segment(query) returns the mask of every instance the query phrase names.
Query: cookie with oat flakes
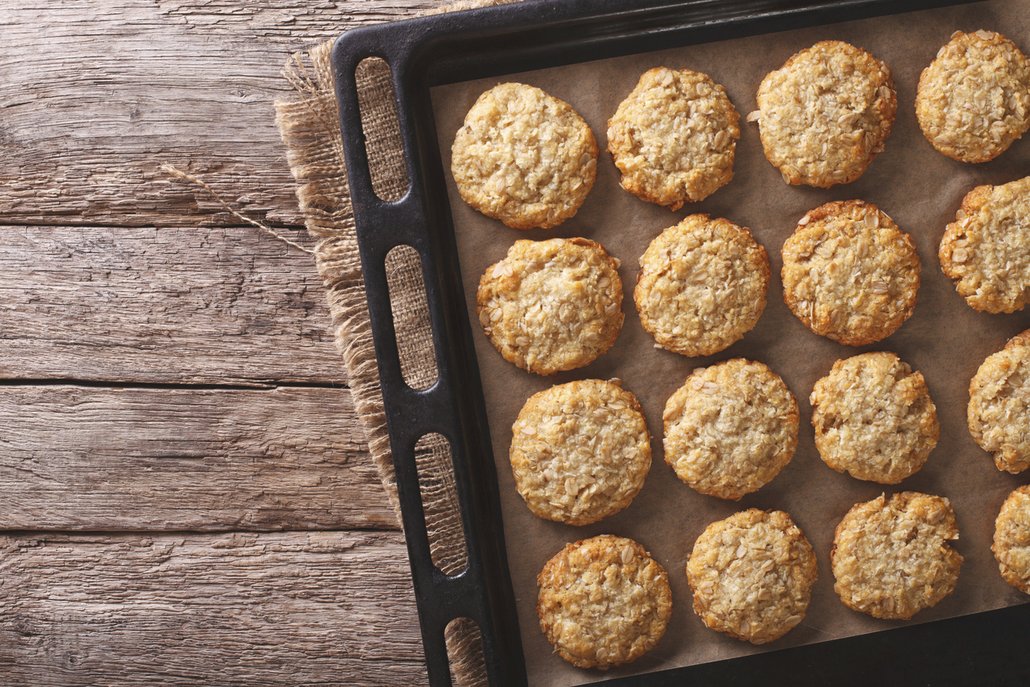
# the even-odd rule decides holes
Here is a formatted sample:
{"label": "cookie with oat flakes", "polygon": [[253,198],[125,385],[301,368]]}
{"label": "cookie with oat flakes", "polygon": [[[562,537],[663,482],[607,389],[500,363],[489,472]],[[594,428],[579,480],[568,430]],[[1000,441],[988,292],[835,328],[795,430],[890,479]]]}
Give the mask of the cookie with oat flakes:
{"label": "cookie with oat flakes", "polygon": [[770,273],[769,259],[765,249],[756,242],[749,231],[724,219],[696,213],[665,230],[653,240],[641,258],[634,299],[642,325],[662,348],[688,356],[710,355],[725,349],[740,339],[755,326],[765,307]]}
{"label": "cookie with oat flakes", "polygon": [[654,647],[665,633],[672,612],[672,596],[666,572],[639,543],[629,539],[610,535],[602,535],[568,544],[546,563],[537,578],[538,592],[537,612],[542,632],[562,658],[577,667],[606,669],[634,661]]}
{"label": "cookie with oat flakes", "polygon": [[519,83],[502,83],[483,93],[469,111],[453,142],[451,168],[458,191],[465,202],[485,215],[516,229],[553,228],[575,215],[593,186],[596,176],[597,144],[589,125],[569,104],[535,87]]}
{"label": "cookie with oat flakes", "polygon": [[1012,491],[1003,504],[996,519],[992,550],[998,563],[1000,572],[1005,581],[1026,594],[1030,594],[1030,485],[1025,485]]}
{"label": "cookie with oat flakes", "polygon": [[572,525],[584,525],[596,522],[627,507],[641,489],[651,465],[650,437],[640,404],[632,393],[622,388],[618,380],[607,381],[592,379],[560,384],[534,394],[526,401],[513,426],[509,456],[517,490],[533,513],[539,517]]}
{"label": "cookie with oat flakes", "polygon": [[871,352],[836,361],[828,374],[816,382],[810,400],[813,408],[812,417],[816,446],[823,461],[834,470],[848,473],[855,478],[886,484],[896,484],[919,471],[938,442],[940,430],[936,409],[923,376],[891,352]]}
{"label": "cookie with oat flakes", "polygon": [[817,577],[817,564],[812,545],[786,512],[766,511],[752,508],[709,525],[695,542],[686,567],[687,578],[693,593],[693,609],[707,627],[754,644],[764,644],[779,639],[801,622],[809,605],[812,587]]}
{"label": "cookie with oat flakes", "polygon": [[982,449],[992,454],[997,468],[1016,475],[1030,468],[1030,405],[1030,329],[1011,339],[1003,349],[987,357],[970,382],[967,412],[967,424],[973,438]]}
{"label": "cookie with oat flakes", "polygon": [[770,482],[790,461],[797,447],[799,424],[798,403],[781,378],[763,363],[737,358],[694,370],[680,388],[668,399],[663,412],[665,460],[682,481],[700,493],[736,501]]}
{"label": "cookie with oat flakes", "polygon": [[980,30],[972,33],[956,31],[920,75],[915,103],[917,119],[925,137],[939,152],[955,160],[971,163],[983,163],[1000,155],[1030,129],[1030,60],[1011,40],[993,31]]}
{"label": "cookie with oat flakes", "polygon": [[485,334],[505,359],[523,369],[543,376],[585,366],[607,351],[614,343],[623,325],[622,284],[617,271],[619,264],[599,243],[582,238],[514,242],[505,258],[487,268],[481,278],[477,293],[478,316]]}
{"label": "cookie with oat flakes", "polygon": [[954,222],[948,225],[940,243],[938,255],[944,274],[955,281],[956,290],[973,309],[991,313],[1011,313],[1023,309],[1030,300],[1030,176],[1000,186],[977,186],[965,196]]}
{"label": "cookie with oat flakes", "polygon": [[897,108],[897,99],[890,70],[887,65],[863,49],[844,42],[831,40],[818,43],[793,55],[781,68],[770,73],[761,81],[757,96],[758,110],[748,115],[748,121],[757,122],[765,156],[789,184],[826,188],[855,181],[863,174],[877,154],[882,151],[893,126]]}
{"label": "cookie with oat flakes", "polygon": [[844,604],[854,610],[882,619],[908,619],[921,610],[934,606],[954,591],[963,558],[949,543],[959,538],[955,513],[947,498],[915,492],[901,492],[888,499],[884,495],[852,507],[837,526],[831,556],[831,565],[835,580],[834,588]]}
{"label": "cookie with oat flakes", "polygon": [[732,180],[736,143],[740,136],[739,117],[724,88],[705,74],[691,70],[660,67],[647,70],[608,122],[608,148],[621,175],[621,184],[626,190],[644,200],[677,210],[686,203],[701,201]]}
{"label": "cookie with oat flakes", "polygon": [[782,248],[783,266],[781,271],[785,302],[793,313],[812,331],[846,345],[858,346],[876,342],[894,333],[914,312],[920,280],[920,263],[912,239],[872,203],[856,200],[827,203],[806,213]]}

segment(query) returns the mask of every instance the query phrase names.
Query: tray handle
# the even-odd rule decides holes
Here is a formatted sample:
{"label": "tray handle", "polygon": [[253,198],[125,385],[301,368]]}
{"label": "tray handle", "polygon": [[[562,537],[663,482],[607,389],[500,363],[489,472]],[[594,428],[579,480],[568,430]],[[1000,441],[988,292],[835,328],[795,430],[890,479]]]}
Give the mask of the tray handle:
{"label": "tray handle", "polygon": [[[492,685],[526,685],[525,667],[508,569],[491,446],[446,198],[446,188],[429,188],[424,166],[441,164],[438,159],[422,159],[419,137],[436,136],[433,124],[405,107],[405,101],[422,113],[431,113],[428,90],[421,75],[400,74],[397,66],[418,63],[403,54],[406,45],[377,46],[375,33],[356,28],[340,37],[334,48],[333,63],[347,171],[393,460],[430,684],[452,685],[444,631],[449,621],[467,617],[479,625],[487,676]],[[359,63],[369,57],[383,58],[390,66],[409,182],[409,191],[397,201],[383,201],[374,192],[355,76]],[[438,376],[437,382],[422,391],[410,388],[403,378],[387,279],[386,255],[397,246],[410,246],[419,254],[428,305]],[[446,575],[433,565],[414,448],[421,437],[437,432],[450,443],[455,485],[467,549],[468,567],[455,575]],[[413,90],[398,94],[398,85]]]}

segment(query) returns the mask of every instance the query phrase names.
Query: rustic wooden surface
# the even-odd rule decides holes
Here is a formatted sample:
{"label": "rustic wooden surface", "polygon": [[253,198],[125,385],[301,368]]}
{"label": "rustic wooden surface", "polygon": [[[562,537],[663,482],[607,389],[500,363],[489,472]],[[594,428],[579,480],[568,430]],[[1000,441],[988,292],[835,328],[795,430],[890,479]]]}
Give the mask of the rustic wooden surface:
{"label": "rustic wooden surface", "polygon": [[0,405],[0,659],[0,685],[330,684],[409,685],[425,682],[404,547],[368,460],[330,333],[324,296],[310,256],[240,223],[206,198],[166,179],[159,167],[166,162],[199,174],[239,209],[306,243],[274,118],[271,102],[288,91],[278,72],[289,54],[356,25],[398,18],[436,4],[428,0],[62,0],[58,2],[0,3]]}

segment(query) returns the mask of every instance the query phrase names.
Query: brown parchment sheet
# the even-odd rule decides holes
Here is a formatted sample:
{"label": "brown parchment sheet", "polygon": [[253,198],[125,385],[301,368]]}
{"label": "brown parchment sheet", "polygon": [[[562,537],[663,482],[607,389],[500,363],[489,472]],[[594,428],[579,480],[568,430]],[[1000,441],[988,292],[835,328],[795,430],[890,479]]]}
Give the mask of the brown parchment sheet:
{"label": "brown parchment sheet", "polygon": [[[940,270],[936,249],[964,194],[976,185],[1004,183],[1030,174],[1030,135],[994,161],[980,166],[954,162],[935,152],[919,132],[913,105],[918,75],[955,30],[997,29],[1030,51],[1030,0],[997,1],[835,24],[522,73],[433,88],[432,96],[444,166],[449,170],[451,142],[469,107],[483,91],[501,81],[527,82],[569,102],[590,124],[601,148],[596,185],[578,215],[555,230],[519,232],[481,215],[462,203],[448,171],[449,196],[458,240],[462,272],[483,383],[501,495],[507,549],[531,685],[565,685],[701,663],[894,628],[905,623],[877,620],[845,608],[834,592],[829,556],[835,526],[851,506],[886,492],[913,490],[948,496],[957,511],[961,539],[955,545],[965,559],[956,593],[906,624],[920,623],[1024,603],[1029,599],[1002,581],[990,550],[994,519],[1006,495],[1029,478],[1001,473],[971,438],[966,426],[968,383],[982,361],[1030,323],[1030,312],[993,316],[969,309]],[[640,398],[652,434],[653,464],[641,493],[624,512],[582,528],[543,521],[530,514],[514,487],[508,456],[512,422],[528,396],[551,385],[577,379],[615,377]],[[476,325],[475,294],[480,275],[517,240],[556,237],[584,236],[600,242],[621,262],[626,322],[614,348],[589,367],[545,378],[522,371],[502,359]],[[883,152],[859,181],[827,190],[788,186],[763,156],[756,126],[743,120],[755,107],[758,82],[795,52],[823,39],[841,39],[868,49],[892,68],[899,100],[898,120]],[[914,316],[891,337],[870,347],[846,347],[808,331],[783,305],[780,248],[804,212],[827,201],[853,198],[875,202],[915,239],[922,265],[922,283]],[[695,367],[738,356],[764,361],[784,378],[802,408],[799,447],[790,465],[769,485],[736,503],[701,495],[680,482],[663,458],[661,416],[665,401]],[[659,232],[693,212],[706,212],[748,227],[769,252],[773,270],[767,307],[756,328],[739,343],[712,357],[692,359],[657,349],[640,324],[631,299],[641,253]],[[638,199],[619,188],[617,172],[606,149],[606,121],[646,69],[659,65],[700,70],[724,85],[743,119],[733,182],[704,201],[674,212]],[[537,572],[565,543],[604,532],[640,541],[668,571],[675,601],[668,631],[655,650],[633,664],[605,673],[575,669],[556,656],[540,631],[535,610]],[[708,523],[749,507],[787,510],[810,539],[818,555],[819,575],[806,619],[780,641],[758,648],[707,629],[693,612],[684,568],[695,539]],[[840,358],[871,350],[892,350],[925,376],[942,422],[941,440],[923,470],[895,487],[884,487],[834,472],[823,464],[814,448],[809,397],[813,384]]]}

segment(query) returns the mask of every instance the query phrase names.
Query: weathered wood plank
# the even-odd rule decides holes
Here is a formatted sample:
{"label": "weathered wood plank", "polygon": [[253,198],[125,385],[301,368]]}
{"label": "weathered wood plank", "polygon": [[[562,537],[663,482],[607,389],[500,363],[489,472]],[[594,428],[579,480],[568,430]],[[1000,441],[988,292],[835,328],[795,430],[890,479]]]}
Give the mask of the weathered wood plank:
{"label": "weathered wood plank", "polygon": [[56,385],[48,386],[0,386],[0,530],[165,531],[392,528],[397,524],[383,493],[346,389],[310,388],[280,388],[271,390],[115,389]]}
{"label": "weathered wood plank", "polygon": [[4,685],[108,685],[230,684],[411,685],[425,684],[418,628],[401,534],[326,532],[310,533],[138,536],[30,536],[0,537],[0,671]]}
{"label": "weathered wood plank", "polygon": [[204,384],[345,383],[344,367],[332,343],[324,291],[310,256],[253,228],[137,228],[0,226],[0,379],[64,379]]}
{"label": "weathered wood plank", "polygon": [[195,225],[198,221],[234,225],[240,223],[204,197],[198,202],[190,188],[167,181],[159,166],[168,162],[202,175],[221,195],[255,217],[286,224],[301,224],[290,174],[273,118],[272,101],[288,91],[279,71],[290,53],[358,25],[409,16],[418,9],[439,4],[430,0],[352,0],[348,2],[265,0],[259,4],[227,0],[66,0],[62,2],[0,2],[0,25],[5,45],[0,60],[0,223],[143,225]]}

